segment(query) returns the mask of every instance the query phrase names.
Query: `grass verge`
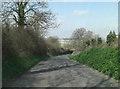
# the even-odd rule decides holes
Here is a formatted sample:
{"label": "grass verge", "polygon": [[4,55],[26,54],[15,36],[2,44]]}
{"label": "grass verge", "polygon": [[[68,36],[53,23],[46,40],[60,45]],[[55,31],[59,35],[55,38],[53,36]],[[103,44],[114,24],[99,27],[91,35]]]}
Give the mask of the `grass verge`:
{"label": "grass verge", "polygon": [[30,56],[20,57],[15,57],[4,60],[3,59],[2,66],[2,81],[4,86],[7,82],[8,81],[12,79],[14,79],[18,77],[31,67],[35,64],[39,62],[39,61],[44,59],[47,58],[51,57],[52,56],[57,56],[55,55],[28,55]]}
{"label": "grass verge", "polygon": [[113,78],[118,80],[119,78],[120,80],[120,76],[118,70],[120,67],[119,63],[118,62],[118,48],[106,47],[108,48],[95,48],[87,49],[79,54],[74,56],[69,55],[68,57],[71,59],[75,60],[81,63],[91,67],[99,71],[99,72],[103,72],[105,74],[111,76],[109,77],[113,77]]}

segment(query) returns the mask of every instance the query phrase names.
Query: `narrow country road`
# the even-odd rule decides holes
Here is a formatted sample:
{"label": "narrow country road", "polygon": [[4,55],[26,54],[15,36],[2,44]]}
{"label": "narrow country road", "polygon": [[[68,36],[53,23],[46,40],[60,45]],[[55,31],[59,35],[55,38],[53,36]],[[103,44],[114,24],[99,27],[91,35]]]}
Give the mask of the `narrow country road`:
{"label": "narrow country road", "polygon": [[118,84],[116,80],[112,79],[111,79],[103,74],[98,72],[95,70],[86,66],[73,61],[68,59],[66,54],[62,56],[59,56],[50,58],[46,60],[40,62],[29,70],[14,82],[12,83],[10,87],[118,87]]}

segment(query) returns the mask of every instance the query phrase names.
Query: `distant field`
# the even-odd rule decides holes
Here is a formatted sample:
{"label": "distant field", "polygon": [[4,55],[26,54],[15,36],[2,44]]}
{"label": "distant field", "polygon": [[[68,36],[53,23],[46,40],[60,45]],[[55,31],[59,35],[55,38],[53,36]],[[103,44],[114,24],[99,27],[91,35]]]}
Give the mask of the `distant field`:
{"label": "distant field", "polygon": [[75,60],[81,63],[91,67],[97,70],[106,74],[106,75],[110,75],[109,76],[114,78],[118,80],[119,78],[120,80],[120,76],[118,70],[118,48],[114,48],[109,47],[105,48],[95,48],[87,49],[79,54],[74,56],[69,55],[68,57],[71,59]]}

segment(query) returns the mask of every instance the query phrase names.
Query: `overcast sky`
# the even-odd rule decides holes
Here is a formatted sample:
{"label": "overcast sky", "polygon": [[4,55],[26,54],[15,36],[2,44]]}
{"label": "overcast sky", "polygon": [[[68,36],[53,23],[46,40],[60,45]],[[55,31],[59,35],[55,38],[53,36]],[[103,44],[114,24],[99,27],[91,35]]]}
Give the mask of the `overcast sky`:
{"label": "overcast sky", "polygon": [[69,38],[74,30],[77,28],[86,28],[86,30],[88,30],[92,31],[96,34],[98,34],[103,38],[107,37],[106,36],[109,32],[114,30],[117,34],[118,32],[118,2],[49,2],[48,1],[49,7],[52,11],[52,12],[56,14],[57,20],[56,22],[60,24],[62,24],[55,30],[50,30],[49,32],[49,36],[58,36],[60,38]]}

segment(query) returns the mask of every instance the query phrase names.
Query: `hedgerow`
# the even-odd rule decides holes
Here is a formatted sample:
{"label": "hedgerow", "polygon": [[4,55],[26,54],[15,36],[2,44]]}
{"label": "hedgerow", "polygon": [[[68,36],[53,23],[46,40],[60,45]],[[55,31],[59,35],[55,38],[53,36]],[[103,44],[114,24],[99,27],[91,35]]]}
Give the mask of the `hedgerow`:
{"label": "hedgerow", "polygon": [[119,73],[118,70],[119,69],[118,66],[119,65],[118,60],[118,48],[106,47],[108,48],[95,48],[87,49],[79,54],[74,56],[69,55],[68,57],[71,59],[75,60],[81,63],[91,67],[99,71],[99,72],[103,72],[104,74],[109,75],[109,76],[114,78],[118,80],[119,78],[120,80],[120,77],[118,73]]}

